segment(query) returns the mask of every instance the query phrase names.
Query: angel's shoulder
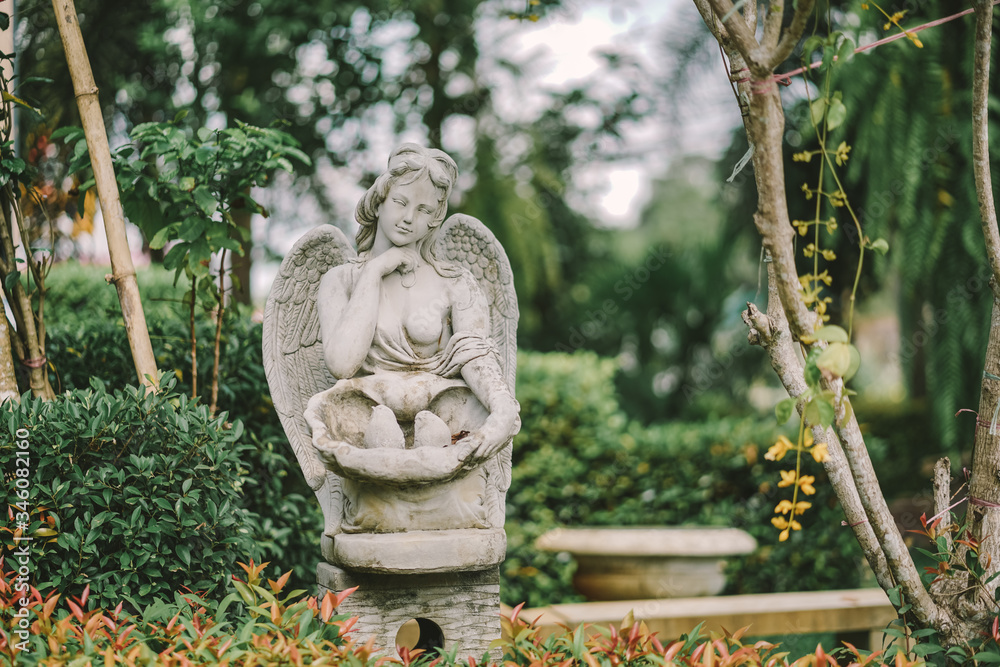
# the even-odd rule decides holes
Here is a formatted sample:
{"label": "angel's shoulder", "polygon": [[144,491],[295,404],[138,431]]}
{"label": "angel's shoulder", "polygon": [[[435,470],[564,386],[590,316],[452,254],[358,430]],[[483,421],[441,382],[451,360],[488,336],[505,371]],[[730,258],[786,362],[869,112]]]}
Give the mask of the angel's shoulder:
{"label": "angel's shoulder", "polygon": [[452,303],[463,308],[473,303],[483,301],[485,297],[476,279],[468,269],[462,266],[453,266],[453,274],[446,279]]}
{"label": "angel's shoulder", "polygon": [[338,292],[344,291],[349,292],[353,287],[357,273],[357,268],[356,263],[351,261],[332,267],[321,276],[319,289],[321,293]]}

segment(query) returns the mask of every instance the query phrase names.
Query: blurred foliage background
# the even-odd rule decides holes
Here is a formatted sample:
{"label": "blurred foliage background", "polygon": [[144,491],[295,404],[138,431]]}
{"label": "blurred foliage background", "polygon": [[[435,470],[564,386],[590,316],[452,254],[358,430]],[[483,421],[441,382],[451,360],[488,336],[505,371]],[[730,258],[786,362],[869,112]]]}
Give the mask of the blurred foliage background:
{"label": "blurred foliage background", "polygon": [[[673,66],[660,75],[645,73],[627,44],[605,49],[595,74],[556,91],[523,82],[532,63],[497,57],[497,34],[531,23],[571,21],[594,3],[437,0],[288,3],[275,0],[162,0],[126,4],[78,0],[81,22],[114,144],[139,122],[170,119],[184,108],[193,127],[224,127],[238,120],[266,127],[276,122],[298,139],[314,163],[254,198],[267,203],[271,217],[253,221],[255,248],[242,263],[241,308],[227,312],[220,406],[245,426],[247,480],[259,490],[245,497],[260,548],[308,584],[318,553],[317,507],[291,458],[263,381],[249,270],[264,271],[304,228],[328,221],[352,231],[351,206],[341,200],[370,183],[392,145],[405,137],[443,148],[456,157],[463,174],[452,208],[480,217],[495,232],[512,260],[521,311],[518,393],[524,412],[508,506],[509,558],[503,567],[505,602],[537,604],[573,599],[567,558],[533,551],[531,540],[555,525],[697,523],[742,526],[760,541],[758,553],[732,564],[731,593],[846,587],[867,581],[858,551],[823,480],[804,531],[780,546],[769,523],[778,468],[761,456],[780,431],[770,411],[781,394],[759,350],[748,347],[739,314],[749,300],[765,308],[760,247],[752,222],[755,197],[750,168],[727,180],[747,146],[741,130],[717,129],[728,148],[706,156],[683,153],[669,140],[640,146],[625,139],[638,124],[680,125],[698,109],[700,80],[726,76],[692,7],[679,4],[661,30],[659,52]],[[903,40],[858,57],[837,71],[848,117],[831,141],[853,145],[845,177],[866,233],[890,240],[890,255],[865,264],[856,330],[863,361],[856,409],[903,529],[915,526],[929,486],[928,464],[944,451],[958,470],[971,451],[972,423],[953,415],[976,404],[989,308],[970,167],[968,127],[971,18],[926,32],[923,50]],[[45,116],[20,115],[20,141],[50,210],[29,211],[39,232],[33,245],[64,259],[86,256],[95,214],[65,175],[67,155],[46,139],[55,128],[79,122],[49,3],[23,0],[17,4],[16,47],[21,74],[48,78],[21,91]],[[52,379],[56,391],[87,387],[93,375],[115,388],[133,380],[114,289],[102,284],[104,269],[68,262],[51,273],[46,311]],[[661,167],[635,225],[612,227],[587,201],[580,168],[645,158]],[[156,265],[163,258],[145,248],[153,266],[140,278],[158,362],[185,390],[189,344],[182,296]],[[790,161],[790,153],[813,148],[803,85],[799,79],[786,91],[789,201],[793,218],[809,217],[798,187],[815,179],[809,165]],[[830,1],[830,13],[860,41],[882,35],[881,20],[855,2]],[[853,240],[840,231],[833,287],[835,321],[857,266]],[[914,23],[942,17],[950,3],[925,0],[906,17]],[[543,100],[533,112],[506,113],[511,89]],[[199,335],[207,369],[211,333]]]}

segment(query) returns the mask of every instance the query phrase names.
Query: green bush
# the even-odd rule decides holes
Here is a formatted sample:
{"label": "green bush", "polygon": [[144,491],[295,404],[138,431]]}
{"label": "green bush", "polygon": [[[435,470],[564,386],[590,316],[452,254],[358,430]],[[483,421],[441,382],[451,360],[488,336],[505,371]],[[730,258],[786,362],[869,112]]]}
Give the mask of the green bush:
{"label": "green bush", "polygon": [[[557,354],[521,353],[517,393],[522,409],[523,431],[515,438],[513,482],[508,497],[508,559],[502,566],[506,579],[502,591],[505,602],[533,606],[579,599],[571,589],[572,563],[563,555],[539,552],[531,547],[535,537],[560,525],[725,525],[745,529],[759,541],[757,552],[731,562],[729,593],[743,593],[844,588],[860,585],[867,570],[852,532],[841,526],[843,514],[820,466],[809,461],[806,470],[817,478],[813,507],[801,518],[804,528],[782,544],[770,522],[776,502],[788,495],[776,487],[781,466],[764,460],[763,455],[780,432],[773,418],[720,419],[706,423],[672,423],[641,427],[626,420],[613,389],[614,363],[589,353]],[[880,460],[880,448],[873,447],[873,458]]]}
{"label": "green bush", "polygon": [[172,382],[166,381],[160,394],[151,394],[131,386],[109,393],[96,378],[89,389],[75,389],[48,403],[25,396],[6,413],[0,450],[0,465],[5,472],[3,503],[18,512],[4,517],[4,547],[15,549],[15,536],[32,535],[30,562],[35,587],[63,591],[90,585],[95,599],[108,606],[123,598],[137,609],[159,599],[171,599],[179,584],[210,593],[222,585],[239,558],[256,555],[256,546],[246,526],[247,512],[240,503],[244,471],[240,469],[243,429],[241,423],[226,424],[226,414],[211,418],[206,408],[173,391]]}
{"label": "green bush", "polygon": [[[239,453],[244,491],[237,502],[251,514],[246,526],[265,559],[294,570],[293,583],[297,588],[313,589],[323,521],[314,494],[306,484],[285,437],[271,402],[264,374],[261,353],[261,325],[242,318],[231,318],[223,331],[219,397],[219,408],[227,411],[231,420],[242,424],[248,446]],[[120,351],[129,349],[124,328],[120,321],[96,319],[79,322],[79,327],[69,331],[60,324],[51,326],[48,355],[64,389],[85,386],[95,376],[112,387],[136,382],[134,367],[129,356]],[[150,317],[148,322],[159,369],[175,378],[177,391],[190,394],[190,344],[187,339],[187,325],[179,320]],[[210,323],[199,324],[199,387],[208,387],[213,332]]]}
{"label": "green bush", "polygon": [[[315,568],[320,557],[319,544],[323,523],[318,503],[304,480],[273,407],[264,375],[261,346],[262,326],[228,308],[221,341],[219,409],[229,412],[229,420],[242,422],[249,446],[241,452],[241,465],[244,472],[240,505],[250,513],[246,526],[265,559],[294,570],[291,582],[295,588],[314,588]],[[137,382],[116,293],[104,280],[105,268],[68,263],[54,267],[47,282],[51,287],[46,307],[49,330],[47,355],[53,368],[52,385],[60,390],[87,386],[93,376],[114,387]],[[173,287],[173,273],[156,266],[140,270],[138,278],[151,339],[160,371],[175,378],[177,391],[190,395],[191,379],[189,313],[183,286]],[[199,312],[196,317],[199,393],[204,396],[209,387],[214,341],[214,323]]]}

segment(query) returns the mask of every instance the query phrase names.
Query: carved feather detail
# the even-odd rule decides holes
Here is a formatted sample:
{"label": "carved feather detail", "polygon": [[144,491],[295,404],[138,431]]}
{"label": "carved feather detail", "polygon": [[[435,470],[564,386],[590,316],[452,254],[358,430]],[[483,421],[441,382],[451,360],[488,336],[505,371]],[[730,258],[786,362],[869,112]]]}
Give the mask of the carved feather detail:
{"label": "carved feather detail", "polygon": [[329,270],[352,259],[357,255],[342,232],[332,225],[324,225],[308,231],[293,247],[280,266],[265,308],[263,328],[263,357],[266,376],[277,413],[307,482],[316,493],[324,510],[328,526],[333,522],[339,522],[341,497],[340,488],[329,488],[332,483],[339,485],[339,480],[329,475],[316,455],[311,440],[311,432],[304,418],[304,413],[309,397],[334,385],[335,379],[326,367],[320,337],[316,298],[321,276]]}

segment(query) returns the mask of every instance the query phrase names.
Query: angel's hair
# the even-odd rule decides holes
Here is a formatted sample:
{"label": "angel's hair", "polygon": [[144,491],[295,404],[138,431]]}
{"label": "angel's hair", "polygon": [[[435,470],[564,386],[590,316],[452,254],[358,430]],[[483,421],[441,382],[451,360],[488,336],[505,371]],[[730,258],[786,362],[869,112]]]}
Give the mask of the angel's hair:
{"label": "angel's hair", "polygon": [[379,211],[393,185],[406,185],[426,176],[438,190],[440,196],[430,225],[431,231],[418,244],[418,250],[423,258],[436,267],[436,262],[430,252],[436,232],[445,218],[448,199],[458,175],[457,165],[451,157],[438,149],[428,149],[412,143],[406,143],[397,148],[389,157],[387,170],[380,175],[359,202],[356,208],[356,218],[360,226],[356,238],[358,253],[370,251],[374,243]]}

